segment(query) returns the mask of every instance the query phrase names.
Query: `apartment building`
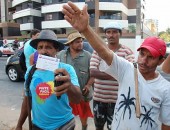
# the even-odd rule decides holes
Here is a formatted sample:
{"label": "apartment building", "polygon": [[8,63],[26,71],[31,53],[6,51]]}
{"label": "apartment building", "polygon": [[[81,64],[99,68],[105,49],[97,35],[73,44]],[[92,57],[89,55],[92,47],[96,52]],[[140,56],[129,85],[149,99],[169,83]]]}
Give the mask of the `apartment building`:
{"label": "apartment building", "polygon": [[[20,31],[25,31],[29,32],[31,30],[35,28],[42,29],[50,29],[54,30],[56,34],[63,36],[73,30],[69,23],[65,20],[64,21],[64,16],[61,11],[62,9],[63,4],[64,4],[69,0],[12,0],[12,8],[16,10],[13,13],[13,19],[15,22],[20,24]],[[103,29],[102,29],[107,22],[113,21],[117,21],[121,23],[123,28],[124,28],[125,35],[129,35],[129,25],[137,26],[136,25],[136,4],[137,0],[72,0],[70,1],[74,2],[81,10],[85,3],[88,4],[88,11],[90,15],[90,24],[94,29],[97,32],[102,35],[103,33]],[[141,0],[141,19],[144,19],[145,15],[145,0]],[[135,35],[134,33],[133,36]]]}
{"label": "apartment building", "polygon": [[0,3],[0,13],[1,11],[0,16],[1,14],[0,19],[0,39],[4,39],[9,36],[15,36],[13,37],[20,35],[20,28],[19,30],[20,25],[19,24],[14,22],[12,19],[12,13],[10,13],[14,10],[11,8],[10,12],[8,9],[11,7],[12,7],[12,0],[1,0]]}

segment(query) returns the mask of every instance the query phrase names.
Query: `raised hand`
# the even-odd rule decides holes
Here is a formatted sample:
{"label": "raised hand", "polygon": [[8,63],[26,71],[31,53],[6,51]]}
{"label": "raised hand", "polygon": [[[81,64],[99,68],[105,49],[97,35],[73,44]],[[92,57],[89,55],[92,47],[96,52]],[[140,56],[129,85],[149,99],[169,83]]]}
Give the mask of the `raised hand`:
{"label": "raised hand", "polygon": [[87,10],[87,5],[84,6],[82,11],[73,3],[69,1],[66,5],[63,5],[63,7],[62,11],[65,16],[64,17],[73,27],[74,28],[80,32],[82,32],[86,30],[89,24],[89,16]]}

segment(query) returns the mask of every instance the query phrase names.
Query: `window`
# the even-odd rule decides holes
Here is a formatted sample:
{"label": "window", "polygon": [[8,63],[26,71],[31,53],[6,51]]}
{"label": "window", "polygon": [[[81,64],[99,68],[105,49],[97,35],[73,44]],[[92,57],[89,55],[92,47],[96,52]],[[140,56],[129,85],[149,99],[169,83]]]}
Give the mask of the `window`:
{"label": "window", "polygon": [[33,21],[32,17],[28,17],[28,18],[27,22],[30,23],[34,22]]}
{"label": "window", "polygon": [[54,1],[50,0],[46,0],[47,5],[48,4],[50,4]]}
{"label": "window", "polygon": [[47,14],[47,18],[46,16],[47,20],[52,20],[52,14]]}

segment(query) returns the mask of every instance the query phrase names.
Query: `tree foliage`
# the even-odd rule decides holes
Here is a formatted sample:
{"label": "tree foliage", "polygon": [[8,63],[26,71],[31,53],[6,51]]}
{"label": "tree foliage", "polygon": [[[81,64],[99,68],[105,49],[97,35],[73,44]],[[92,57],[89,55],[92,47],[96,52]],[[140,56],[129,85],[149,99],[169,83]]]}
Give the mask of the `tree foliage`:
{"label": "tree foliage", "polygon": [[159,33],[159,37],[165,41],[166,42],[170,42],[170,28],[167,28],[165,33],[164,31],[163,31]]}

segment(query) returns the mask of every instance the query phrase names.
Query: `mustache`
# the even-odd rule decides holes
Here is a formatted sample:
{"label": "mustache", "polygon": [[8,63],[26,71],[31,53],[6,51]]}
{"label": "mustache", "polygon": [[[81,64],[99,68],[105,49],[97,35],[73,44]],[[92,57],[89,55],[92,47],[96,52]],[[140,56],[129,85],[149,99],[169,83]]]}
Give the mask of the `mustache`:
{"label": "mustache", "polygon": [[136,63],[141,66],[148,67],[145,63],[139,62]]}

